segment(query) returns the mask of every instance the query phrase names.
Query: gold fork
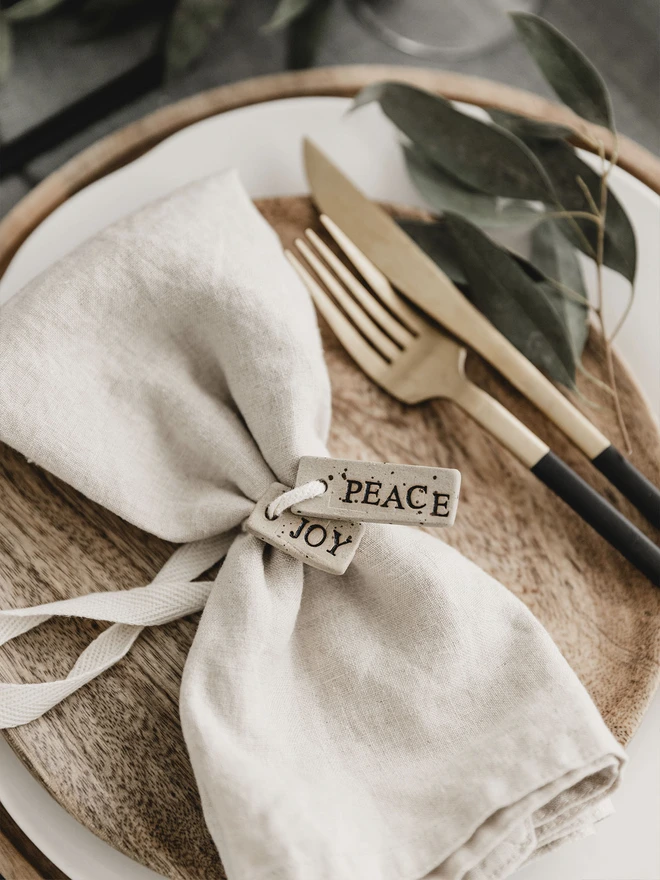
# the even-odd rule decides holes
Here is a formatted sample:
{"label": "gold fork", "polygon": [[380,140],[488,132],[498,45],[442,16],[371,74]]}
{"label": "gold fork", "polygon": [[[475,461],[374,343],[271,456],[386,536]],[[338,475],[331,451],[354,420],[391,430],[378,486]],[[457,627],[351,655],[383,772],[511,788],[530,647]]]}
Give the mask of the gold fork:
{"label": "gold fork", "polygon": [[312,229],[305,230],[306,239],[296,239],[296,248],[314,274],[289,250],[286,255],[308,289],[318,309],[348,353],[371,379],[394,397],[408,404],[414,404],[437,397],[451,399],[515,455],[518,459],[656,584],[660,585],[660,550],[643,534],[554,454],[547,445],[496,400],[469,380],[464,371],[466,349],[419,313],[413,310],[393,288],[387,279],[329,217],[322,215],[321,222],[366,283],[361,281]]}

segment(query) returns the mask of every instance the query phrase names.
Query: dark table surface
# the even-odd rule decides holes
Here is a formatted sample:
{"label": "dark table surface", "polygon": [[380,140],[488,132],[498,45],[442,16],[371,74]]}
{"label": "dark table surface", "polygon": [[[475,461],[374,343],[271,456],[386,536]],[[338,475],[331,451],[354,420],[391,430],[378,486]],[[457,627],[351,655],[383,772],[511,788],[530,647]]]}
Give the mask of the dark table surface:
{"label": "dark table surface", "polygon": [[[130,32],[86,42],[80,41],[78,24],[71,15],[60,13],[15,28],[15,62],[9,79],[0,88],[0,162],[3,142],[9,142],[48,116],[134,65],[148,54],[154,38],[154,25],[144,24]],[[566,33],[589,55],[603,74],[611,90],[619,129],[656,153],[660,153],[660,2],[653,0],[548,0],[540,5],[542,14]],[[72,156],[97,139],[167,103],[214,86],[285,69],[284,36],[269,35],[259,31],[272,9],[274,0],[238,0],[223,30],[215,35],[207,52],[189,72],[122,108],[31,161],[0,183],[0,216],[6,213],[29,189]],[[358,63],[425,64],[493,79],[544,94],[550,94],[522,48],[514,40],[470,60],[431,63],[414,60],[386,46],[354,19],[342,2],[336,2],[317,63],[323,65]]]}

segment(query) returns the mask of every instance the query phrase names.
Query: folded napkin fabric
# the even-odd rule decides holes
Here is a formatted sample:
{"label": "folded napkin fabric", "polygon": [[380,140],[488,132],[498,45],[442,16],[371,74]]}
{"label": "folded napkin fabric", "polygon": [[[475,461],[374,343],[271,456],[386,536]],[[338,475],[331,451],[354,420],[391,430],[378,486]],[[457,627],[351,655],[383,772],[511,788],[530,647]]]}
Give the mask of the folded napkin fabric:
{"label": "folded napkin fabric", "polygon": [[[538,621],[509,591],[437,538],[410,527],[369,525],[347,574],[338,577],[308,567],[239,529],[257,501],[274,480],[292,486],[301,455],[327,455],[330,391],[313,305],[282,254],[277,238],[251,203],[233,172],[194,183],[106,229],[39,277],[0,310],[0,440],[141,529],[185,545],[150,586],[82,597],[33,609],[5,609],[0,616],[0,643],[56,614],[90,616],[115,622],[85,653],[64,683],[0,684],[0,727],[28,722],[125,654],[141,629],[205,607],[185,668],[181,690],[181,721],[208,824],[230,880],[496,880],[565,839],[585,833],[608,811],[607,796],[617,784],[624,756],[587,693]],[[191,583],[226,552],[216,581]]]}

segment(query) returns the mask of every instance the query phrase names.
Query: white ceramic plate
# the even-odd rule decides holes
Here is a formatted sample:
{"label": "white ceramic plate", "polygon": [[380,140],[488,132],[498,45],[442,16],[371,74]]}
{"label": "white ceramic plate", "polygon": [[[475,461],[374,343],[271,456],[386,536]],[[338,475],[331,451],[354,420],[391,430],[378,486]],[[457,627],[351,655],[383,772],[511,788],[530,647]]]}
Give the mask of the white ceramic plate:
{"label": "white ceramic plate", "polygon": [[[36,229],[20,249],[0,283],[0,303],[76,245],[120,217],[190,181],[229,167],[237,167],[248,192],[254,197],[299,194],[307,191],[301,160],[301,138],[309,134],[371,197],[412,205],[423,205],[407,178],[392,129],[374,106],[346,117],[347,100],[336,98],[295,98],[241,108],[201,122],[183,130],[131,164],[94,183],[59,207]],[[654,837],[660,824],[660,738],[660,701],[657,697],[629,751],[631,760],[625,784],[615,798],[617,813],[596,836],[565,847],[520,873],[528,880],[659,880],[660,859]],[[155,875],[104,844],[76,822],[35,781],[6,744],[0,738],[0,799],[18,824],[53,862],[74,880],[154,880]],[[641,253],[636,302],[618,343],[657,414],[660,410],[660,347],[656,336],[660,322],[660,198],[618,168],[611,184],[633,219]],[[625,283],[608,271],[606,281],[613,307],[612,319],[625,304]]]}

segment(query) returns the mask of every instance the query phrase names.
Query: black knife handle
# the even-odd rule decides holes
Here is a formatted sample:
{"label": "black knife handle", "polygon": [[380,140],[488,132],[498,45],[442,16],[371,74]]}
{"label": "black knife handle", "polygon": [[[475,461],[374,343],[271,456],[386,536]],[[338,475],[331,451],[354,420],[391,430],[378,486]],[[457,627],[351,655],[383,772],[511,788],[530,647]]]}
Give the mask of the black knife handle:
{"label": "black knife handle", "polygon": [[614,446],[610,445],[602,452],[592,460],[597,469],[636,506],[649,522],[657,528],[660,528],[660,490],[633,466]]}
{"label": "black knife handle", "polygon": [[549,451],[531,468],[532,472],[549,488],[563,500],[639,570],[656,586],[660,586],[660,548],[630,522],[553,453]]}

